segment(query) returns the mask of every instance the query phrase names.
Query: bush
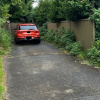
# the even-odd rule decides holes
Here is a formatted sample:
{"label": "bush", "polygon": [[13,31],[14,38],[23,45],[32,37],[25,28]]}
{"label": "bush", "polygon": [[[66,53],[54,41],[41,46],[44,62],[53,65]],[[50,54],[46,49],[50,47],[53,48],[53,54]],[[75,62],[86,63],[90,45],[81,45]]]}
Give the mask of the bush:
{"label": "bush", "polygon": [[54,32],[50,31],[52,30],[47,30],[46,28],[46,24],[44,24],[40,29],[40,31],[42,35],[44,40],[50,43],[53,43],[57,45],[58,47],[63,48],[69,51],[70,53],[71,54],[75,56],[81,53],[82,49],[81,51],[82,46],[81,43],[77,43],[75,37],[75,35],[73,34],[74,33],[69,30],[67,31],[60,29],[56,29],[56,31]]}
{"label": "bush", "polygon": [[92,48],[89,49],[87,54],[86,58],[89,59],[89,62],[94,65],[99,66],[100,66],[100,40],[97,40],[99,41],[95,41],[92,45]]}
{"label": "bush", "polygon": [[58,46],[60,46],[60,41],[62,33],[63,35],[63,30],[59,29],[55,29],[57,30],[53,33],[54,35],[54,43]]}
{"label": "bush", "polygon": [[66,46],[66,48],[70,53],[71,55],[75,56],[79,55],[82,51],[81,47],[82,49],[82,46],[80,42],[78,43],[79,42],[75,42],[73,43],[72,43]]}
{"label": "bush", "polygon": [[5,89],[3,85],[4,78],[4,74],[2,64],[2,58],[0,56],[0,100],[2,100],[2,94],[4,93]]}
{"label": "bush", "polygon": [[10,34],[6,29],[2,28],[0,28],[0,47],[3,47],[5,51],[6,50],[9,50],[10,48],[11,43],[13,39],[12,38]]}
{"label": "bush", "polygon": [[68,45],[75,42],[76,41],[75,36],[73,33],[73,31],[72,33],[69,29],[68,31],[63,31],[63,35],[61,36],[60,43],[61,46],[66,47],[66,45]]}
{"label": "bush", "polygon": [[98,9],[93,9],[93,15],[90,16],[90,20],[93,20],[95,23],[95,40],[100,40],[100,8]]}
{"label": "bush", "polygon": [[50,30],[49,30],[44,34],[46,35],[42,38],[46,41],[52,43],[54,42],[54,35],[52,31]]}
{"label": "bush", "polygon": [[47,28],[47,24],[45,23],[44,22],[43,27],[42,25],[39,29],[41,36],[43,36],[48,32]]}

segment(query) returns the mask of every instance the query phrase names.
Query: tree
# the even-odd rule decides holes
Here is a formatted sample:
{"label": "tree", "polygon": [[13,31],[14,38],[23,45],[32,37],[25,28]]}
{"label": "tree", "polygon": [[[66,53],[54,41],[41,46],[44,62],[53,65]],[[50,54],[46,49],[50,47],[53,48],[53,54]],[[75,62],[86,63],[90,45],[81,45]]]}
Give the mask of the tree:
{"label": "tree", "polygon": [[65,18],[64,15],[65,17],[64,10],[62,8],[63,6],[61,2],[64,2],[64,0],[53,0],[51,4],[50,11],[48,15],[48,19],[53,22],[58,22],[63,20],[64,22]]}
{"label": "tree", "polygon": [[6,20],[6,19],[10,17],[9,10],[10,4],[5,2],[8,0],[0,0],[0,18],[2,18]]}
{"label": "tree", "polygon": [[88,18],[90,16],[92,7],[91,4],[92,6],[92,0],[91,2],[88,0],[50,0],[52,1],[48,0],[41,0],[39,1],[39,5],[36,9],[35,7],[35,21],[39,23],[41,25],[46,22],[48,21],[53,22],[57,22],[61,21],[70,20],[76,21],[76,20]]}
{"label": "tree", "polygon": [[75,21],[80,19],[84,19],[89,17],[91,12],[91,6],[89,2],[87,1],[89,0],[76,0],[66,1],[66,0],[61,4],[64,5],[63,7],[65,15],[66,20],[70,20]]}
{"label": "tree", "polygon": [[33,13],[31,12],[33,12],[32,3],[35,1],[33,0],[0,0],[0,17],[6,19],[10,18],[8,19],[12,22],[31,22],[32,21],[32,17]]}
{"label": "tree", "polygon": [[89,0],[89,2],[90,2],[92,7],[98,9],[100,6],[100,0]]}
{"label": "tree", "polygon": [[32,11],[33,13],[32,2],[34,2],[34,0],[10,0],[12,1],[10,5],[10,11],[9,12],[12,16],[8,19],[12,22],[32,22],[32,13],[33,15]]}
{"label": "tree", "polygon": [[48,18],[49,11],[51,3],[51,0],[40,0],[39,3],[38,7],[35,8],[35,16],[34,21],[37,22],[40,26],[44,23],[47,22]]}

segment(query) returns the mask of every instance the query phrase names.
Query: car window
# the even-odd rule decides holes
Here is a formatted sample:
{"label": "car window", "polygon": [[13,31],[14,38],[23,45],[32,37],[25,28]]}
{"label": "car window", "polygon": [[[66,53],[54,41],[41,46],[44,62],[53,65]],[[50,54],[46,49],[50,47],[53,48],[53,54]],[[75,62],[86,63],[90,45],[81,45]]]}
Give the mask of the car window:
{"label": "car window", "polygon": [[23,26],[19,26],[19,30],[32,30],[33,28],[33,30],[37,29],[36,26],[32,25],[25,25]]}

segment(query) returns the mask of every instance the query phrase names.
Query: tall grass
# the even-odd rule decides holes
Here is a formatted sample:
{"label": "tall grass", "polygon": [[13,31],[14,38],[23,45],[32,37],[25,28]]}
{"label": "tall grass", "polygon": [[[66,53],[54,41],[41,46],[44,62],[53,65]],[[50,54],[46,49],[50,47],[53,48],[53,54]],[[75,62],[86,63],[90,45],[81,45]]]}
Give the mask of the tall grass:
{"label": "tall grass", "polygon": [[2,93],[4,93],[5,89],[3,85],[4,75],[3,69],[2,66],[2,60],[0,56],[0,100],[2,100]]}
{"label": "tall grass", "polygon": [[0,28],[0,47],[2,47],[6,50],[9,50],[10,48],[11,43],[12,39],[11,35],[10,34],[6,29],[2,28]]}
{"label": "tall grass", "polygon": [[5,87],[3,85],[4,78],[4,74],[2,66],[2,55],[6,54],[10,49],[11,47],[11,43],[13,39],[12,38],[12,37],[8,31],[0,26],[0,100],[2,100],[3,94],[5,91]]}
{"label": "tall grass", "polygon": [[6,29],[2,28],[0,28],[0,55],[2,55],[6,53],[6,52],[10,50],[11,46],[11,44],[12,40],[13,40],[11,35],[10,34]]}

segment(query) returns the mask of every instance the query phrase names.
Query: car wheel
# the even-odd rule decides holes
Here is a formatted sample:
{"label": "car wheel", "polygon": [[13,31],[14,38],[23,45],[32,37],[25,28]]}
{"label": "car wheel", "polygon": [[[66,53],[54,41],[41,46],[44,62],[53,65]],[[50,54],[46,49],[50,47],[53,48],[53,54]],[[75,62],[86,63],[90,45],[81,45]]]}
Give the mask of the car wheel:
{"label": "car wheel", "polygon": [[42,40],[38,40],[37,43],[40,43],[41,41]]}
{"label": "car wheel", "polygon": [[15,38],[15,44],[19,44],[19,40],[18,42]]}

